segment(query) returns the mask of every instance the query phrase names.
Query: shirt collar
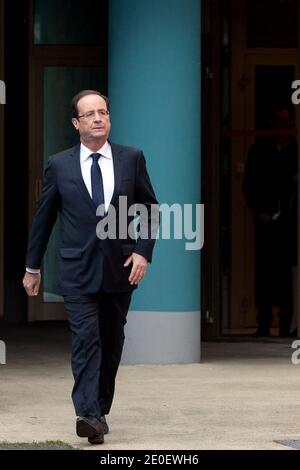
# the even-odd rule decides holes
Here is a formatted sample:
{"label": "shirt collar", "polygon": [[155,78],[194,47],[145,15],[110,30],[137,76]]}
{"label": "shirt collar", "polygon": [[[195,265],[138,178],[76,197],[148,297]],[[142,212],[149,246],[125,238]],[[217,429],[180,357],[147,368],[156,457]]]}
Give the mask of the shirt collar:
{"label": "shirt collar", "polygon": [[90,156],[93,153],[99,153],[104,157],[109,159],[113,158],[112,157],[111,147],[108,141],[106,141],[102,147],[98,150],[95,152],[93,152],[88,148],[82,143],[81,142],[80,151],[80,161],[83,162],[87,160]]}

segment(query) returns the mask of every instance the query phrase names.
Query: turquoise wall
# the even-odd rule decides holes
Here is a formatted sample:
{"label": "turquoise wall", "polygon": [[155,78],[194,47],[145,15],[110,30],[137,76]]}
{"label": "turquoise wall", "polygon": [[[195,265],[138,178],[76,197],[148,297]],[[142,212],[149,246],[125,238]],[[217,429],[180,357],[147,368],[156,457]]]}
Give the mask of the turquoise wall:
{"label": "turquoise wall", "polygon": [[[109,0],[109,96],[111,101],[112,141],[126,145],[142,148],[146,158],[148,170],[160,203],[175,204],[200,203],[200,132],[201,126],[200,103],[200,33],[200,0]],[[147,276],[136,291],[131,307],[132,310],[177,312],[200,310],[200,251],[185,251],[185,240],[163,240],[159,239],[154,252],[153,262],[149,267]]]}

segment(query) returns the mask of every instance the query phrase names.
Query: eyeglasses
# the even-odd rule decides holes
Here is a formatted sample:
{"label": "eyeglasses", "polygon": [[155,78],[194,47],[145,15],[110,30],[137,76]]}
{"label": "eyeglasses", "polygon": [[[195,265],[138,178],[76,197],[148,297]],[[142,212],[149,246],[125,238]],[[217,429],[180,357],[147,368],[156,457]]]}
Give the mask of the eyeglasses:
{"label": "eyeglasses", "polygon": [[94,111],[89,111],[89,112],[82,114],[84,115],[77,116],[77,119],[82,118],[82,117],[88,120],[93,120],[95,119],[97,114],[100,114],[100,116],[105,117],[106,117],[109,115],[109,111],[107,110],[102,109],[96,112]]}

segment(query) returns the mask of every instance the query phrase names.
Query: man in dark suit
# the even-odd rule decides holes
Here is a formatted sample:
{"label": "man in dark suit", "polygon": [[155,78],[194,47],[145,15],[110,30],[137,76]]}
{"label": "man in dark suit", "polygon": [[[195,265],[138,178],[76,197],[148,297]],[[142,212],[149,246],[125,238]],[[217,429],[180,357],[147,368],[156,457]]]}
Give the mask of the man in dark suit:
{"label": "man in dark suit", "polygon": [[[124,327],[132,293],[146,273],[147,263],[151,261],[158,221],[158,204],[146,168],[145,159],[141,150],[114,144],[108,141],[111,124],[107,98],[96,91],[84,90],[75,96],[72,103],[73,113],[72,123],[80,136],[81,143],[51,157],[45,170],[44,186],[35,217],[29,239],[25,273],[23,284],[30,297],[38,294],[41,279],[40,268],[52,228],[59,213],[61,237],[59,267],[59,278],[64,302],[72,332],[72,368],[75,381],[72,396],[77,417],[76,428],[78,436],[85,437],[92,443],[103,443],[108,427],[105,417],[109,412],[113,401],[116,375],[121,357],[124,340]],[[140,225],[144,227],[144,234],[134,239],[128,232],[119,236],[120,221],[125,220],[126,230],[132,224],[133,216],[124,211],[119,203],[119,196],[127,197],[127,207],[141,203],[146,209],[146,217],[140,213]],[[115,236],[103,237],[98,229],[105,221],[113,207],[115,216],[110,218],[116,225]]]}
{"label": "man in dark suit", "polygon": [[297,260],[297,144],[293,137],[288,135],[289,129],[293,126],[289,109],[283,106],[275,110],[272,122],[273,129],[283,129],[287,131],[287,135],[279,135],[273,138],[262,140],[250,147],[245,170],[243,189],[247,205],[254,213],[255,243],[255,299],[257,310],[257,319],[258,327],[255,336],[270,336],[270,328],[272,320],[272,306],[280,307],[279,328],[279,334],[284,337],[290,335],[290,329],[293,312],[293,289],[292,266],[296,266]]}

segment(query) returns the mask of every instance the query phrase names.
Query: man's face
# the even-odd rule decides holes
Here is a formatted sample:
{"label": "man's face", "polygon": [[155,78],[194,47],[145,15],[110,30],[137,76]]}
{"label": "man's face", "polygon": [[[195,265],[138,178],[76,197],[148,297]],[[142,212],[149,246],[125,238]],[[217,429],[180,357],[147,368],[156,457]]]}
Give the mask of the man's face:
{"label": "man's face", "polygon": [[79,132],[82,141],[85,142],[102,139],[106,140],[108,138],[111,126],[109,114],[106,114],[107,110],[107,106],[105,101],[102,97],[93,94],[82,97],[77,103],[78,112],[78,117],[71,120],[74,126]]}

